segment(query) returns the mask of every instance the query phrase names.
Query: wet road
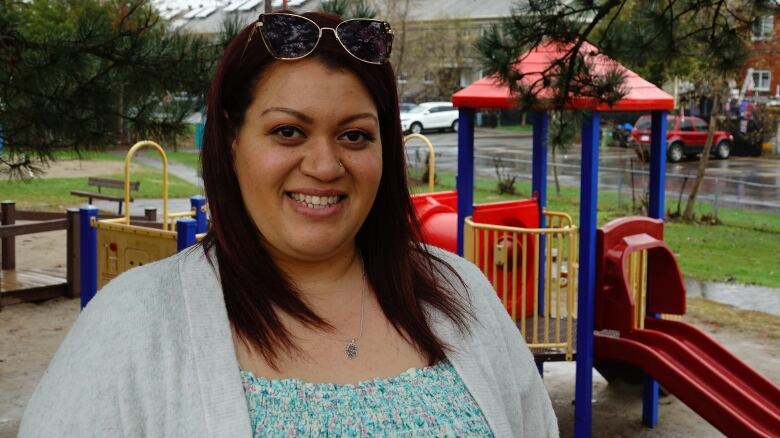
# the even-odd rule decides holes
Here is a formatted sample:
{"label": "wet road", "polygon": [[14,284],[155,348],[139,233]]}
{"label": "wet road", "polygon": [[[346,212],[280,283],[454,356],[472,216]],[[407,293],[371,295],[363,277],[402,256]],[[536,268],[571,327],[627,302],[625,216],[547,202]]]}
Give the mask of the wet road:
{"label": "wet road", "polygon": [[[721,206],[738,206],[780,212],[780,160],[774,159],[746,157],[732,157],[727,160],[709,160],[707,176],[700,191],[700,199]],[[494,157],[501,157],[507,170],[524,180],[531,180],[531,135],[477,129],[475,136],[475,164],[477,176],[495,177]],[[630,193],[632,176],[635,188],[646,187],[648,174],[648,164],[637,160],[633,149],[606,147],[600,150],[599,177],[600,189]],[[698,167],[698,159],[676,163],[667,163],[666,191],[668,196],[675,196],[685,185],[684,192],[689,192]],[[426,133],[436,149],[438,170],[455,170],[457,165],[457,136],[453,133]],[[558,154],[557,165],[561,184],[567,186],[578,186],[581,154],[580,146],[576,145]],[[406,147],[410,165],[424,162],[425,153],[420,148],[422,142],[416,141]],[[550,168],[548,175],[551,182],[552,172]]]}

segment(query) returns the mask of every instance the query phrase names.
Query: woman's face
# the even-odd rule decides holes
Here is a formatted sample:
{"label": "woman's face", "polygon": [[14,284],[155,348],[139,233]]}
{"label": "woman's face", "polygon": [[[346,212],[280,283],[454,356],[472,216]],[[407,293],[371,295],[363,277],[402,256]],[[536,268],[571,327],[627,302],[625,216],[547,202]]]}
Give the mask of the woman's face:
{"label": "woman's face", "polygon": [[361,81],[352,72],[328,68],[314,58],[295,61],[276,62],[265,71],[255,88],[255,94],[233,144],[234,164],[243,199],[249,213],[261,232],[271,254],[278,261],[322,261],[332,257],[351,254],[354,249],[354,239],[373,205],[382,173],[382,150],[377,108]]}

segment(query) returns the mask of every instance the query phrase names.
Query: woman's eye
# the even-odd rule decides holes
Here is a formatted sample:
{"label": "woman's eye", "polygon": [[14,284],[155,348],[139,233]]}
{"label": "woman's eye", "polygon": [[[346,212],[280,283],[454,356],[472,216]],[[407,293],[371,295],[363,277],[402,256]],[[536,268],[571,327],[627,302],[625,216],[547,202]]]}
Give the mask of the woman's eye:
{"label": "woman's eye", "polygon": [[354,143],[363,142],[367,141],[370,142],[374,141],[374,137],[373,137],[366,133],[362,131],[358,130],[354,130],[352,131],[348,131],[341,136],[346,140]]}
{"label": "woman's eye", "polygon": [[272,132],[277,135],[285,139],[292,139],[302,135],[302,132],[297,128],[293,126],[282,126],[273,130]]}

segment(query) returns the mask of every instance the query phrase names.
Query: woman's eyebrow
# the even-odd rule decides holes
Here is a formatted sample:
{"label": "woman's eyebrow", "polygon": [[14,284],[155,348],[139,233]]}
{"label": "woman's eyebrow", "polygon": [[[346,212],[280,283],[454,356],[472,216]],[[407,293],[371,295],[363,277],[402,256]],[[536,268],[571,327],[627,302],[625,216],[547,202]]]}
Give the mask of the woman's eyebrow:
{"label": "woman's eyebrow", "polygon": [[303,113],[293,109],[284,107],[272,107],[268,108],[261,113],[261,117],[268,113],[276,111],[285,113],[293,116],[299,119],[308,124],[313,123],[313,118]]}
{"label": "woman's eyebrow", "polygon": [[378,119],[376,115],[372,113],[359,113],[357,114],[351,115],[344,118],[339,122],[340,126],[346,125],[358,119],[365,118],[369,118],[373,120],[377,125],[379,124]]}

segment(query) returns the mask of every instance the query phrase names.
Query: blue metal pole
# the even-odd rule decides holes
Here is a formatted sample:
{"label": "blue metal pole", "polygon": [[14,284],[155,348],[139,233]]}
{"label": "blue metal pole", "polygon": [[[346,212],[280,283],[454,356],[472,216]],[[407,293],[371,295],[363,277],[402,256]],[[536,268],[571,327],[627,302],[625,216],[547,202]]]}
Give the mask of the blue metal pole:
{"label": "blue metal pole", "polygon": [[592,426],[592,382],[594,309],[596,254],[596,237],[598,194],[598,165],[600,113],[596,112],[585,119],[582,126],[582,153],[581,176],[579,274],[576,382],[575,387],[575,437],[590,437]]}
{"label": "blue metal pole", "polygon": [[657,219],[663,219],[665,215],[665,184],[666,162],[666,143],[667,121],[666,111],[652,111],[650,154],[650,174],[649,197],[649,207],[648,216]]}
{"label": "blue metal pole", "polygon": [[91,205],[82,205],[79,210],[79,226],[80,246],[79,250],[80,264],[80,279],[81,291],[80,296],[82,311],[97,292],[97,230],[91,223],[98,220],[98,209]]}
{"label": "blue metal pole", "polygon": [[195,210],[195,219],[197,223],[197,227],[196,229],[197,233],[205,233],[208,229],[207,215],[205,209],[206,204],[207,202],[206,198],[200,195],[195,195],[190,198],[191,204],[191,208]]}
{"label": "blue metal pole", "polygon": [[182,251],[195,243],[196,239],[197,223],[195,219],[189,218],[183,218],[178,220],[176,224],[177,240],[177,251]]}
{"label": "blue metal pole", "polygon": [[474,167],[474,109],[468,108],[459,108],[458,139],[458,164],[456,180],[456,185],[458,196],[457,239],[457,250],[459,255],[463,256],[464,244],[464,230],[465,218],[472,215],[473,209]]}
{"label": "blue metal pole", "polygon": [[[663,219],[665,215],[665,184],[666,162],[666,140],[667,122],[666,111],[652,111],[650,154],[650,169],[649,202],[648,216],[657,219]],[[655,427],[659,420],[659,383],[646,374],[643,380],[643,424],[648,427]],[[655,313],[648,313],[647,317],[660,317]]]}
{"label": "blue metal pole", "polygon": [[532,159],[532,188],[533,192],[538,198],[540,210],[540,224],[544,225],[545,220],[542,214],[542,209],[546,207],[547,197],[547,163],[548,141],[548,133],[549,113],[545,111],[538,111],[533,113],[533,127],[532,150],[533,154]]}
{"label": "blue metal pole", "polygon": [[[547,202],[547,152],[549,113],[545,111],[538,111],[533,113],[532,162],[532,190],[538,201],[539,207],[539,220],[540,228],[546,228],[546,219],[543,212]],[[544,274],[546,271],[545,267],[546,259],[544,255],[546,252],[546,236],[541,235],[539,242],[539,254],[540,254],[537,279],[538,289],[538,311],[540,315],[544,315],[545,303],[545,283],[547,279]]]}

